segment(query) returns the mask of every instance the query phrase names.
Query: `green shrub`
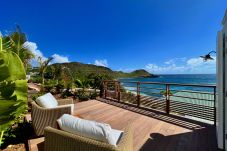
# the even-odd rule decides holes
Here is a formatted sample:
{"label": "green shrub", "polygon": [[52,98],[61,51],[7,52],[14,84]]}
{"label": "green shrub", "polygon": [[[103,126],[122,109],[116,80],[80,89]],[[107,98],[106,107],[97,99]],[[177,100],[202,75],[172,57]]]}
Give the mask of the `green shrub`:
{"label": "green shrub", "polygon": [[57,84],[57,80],[49,79],[44,83],[47,85],[56,85]]}
{"label": "green shrub", "polygon": [[90,99],[90,95],[84,91],[82,90],[78,90],[75,95],[80,101],[86,101]]}
{"label": "green shrub", "polygon": [[90,95],[90,99],[97,99],[95,98],[99,95],[98,94],[97,92],[92,92]]}
{"label": "green shrub", "polygon": [[30,81],[34,83],[42,83],[42,78],[39,76],[33,76],[35,77],[31,77]]}
{"label": "green shrub", "polygon": [[72,94],[71,89],[68,88],[66,89],[61,93],[61,97],[63,98],[67,98],[68,97],[73,96],[73,92]]}
{"label": "green shrub", "polygon": [[64,85],[60,83],[59,83],[55,85],[55,89],[57,94],[61,92],[64,87]]}
{"label": "green shrub", "polygon": [[5,130],[4,137],[4,143],[2,147],[3,148],[7,147],[8,144],[17,144],[26,142],[32,135],[33,137],[34,131],[33,133],[33,128],[31,122],[20,122],[18,123],[12,127],[10,127],[6,132]]}
{"label": "green shrub", "polygon": [[31,99],[34,101],[40,96],[45,94],[43,92],[39,92],[41,93],[33,94],[31,97]]}
{"label": "green shrub", "polygon": [[50,84],[46,85],[41,86],[44,88],[42,90],[45,92],[51,92],[52,89],[53,91],[54,85]]}

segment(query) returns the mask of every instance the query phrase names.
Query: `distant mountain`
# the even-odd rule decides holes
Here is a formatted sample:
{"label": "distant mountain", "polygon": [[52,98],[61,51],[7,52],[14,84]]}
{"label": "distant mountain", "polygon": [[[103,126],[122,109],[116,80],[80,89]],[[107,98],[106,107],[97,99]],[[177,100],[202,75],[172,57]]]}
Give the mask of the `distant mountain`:
{"label": "distant mountain", "polygon": [[117,77],[120,78],[125,78],[123,77],[127,78],[142,77],[146,78],[147,77],[158,77],[155,75],[151,74],[147,71],[143,69],[138,69],[140,70],[137,70],[127,73],[120,71],[114,71]]}
{"label": "distant mountain", "polygon": [[51,65],[51,66],[55,66],[59,65],[63,68],[64,67],[69,68],[73,75],[78,77],[91,74],[91,73],[98,74],[105,74],[110,76],[114,78],[124,78],[141,77],[156,77],[155,75],[151,74],[145,70],[144,69],[136,70],[132,72],[128,73],[120,71],[114,71],[109,68],[101,66],[97,66],[92,64],[85,64],[77,62],[72,62],[68,63],[59,63]]}

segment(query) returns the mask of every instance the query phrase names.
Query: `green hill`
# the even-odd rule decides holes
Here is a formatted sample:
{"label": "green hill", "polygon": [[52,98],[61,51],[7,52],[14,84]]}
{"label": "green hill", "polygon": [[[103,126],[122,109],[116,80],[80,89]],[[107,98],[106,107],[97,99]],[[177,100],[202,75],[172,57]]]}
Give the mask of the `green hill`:
{"label": "green hill", "polygon": [[71,62],[69,63],[63,63],[59,64],[59,63],[51,65],[52,66],[56,66],[60,65],[62,69],[63,68],[67,68],[71,71],[74,76],[79,77],[86,75],[88,75],[92,73],[97,74],[105,74],[114,78],[123,78],[140,77],[155,77],[155,75],[151,74],[145,70],[144,69],[138,70],[136,70],[132,72],[128,73],[120,71],[114,71],[109,68],[101,66],[97,66],[92,64],[85,64],[77,62]]}

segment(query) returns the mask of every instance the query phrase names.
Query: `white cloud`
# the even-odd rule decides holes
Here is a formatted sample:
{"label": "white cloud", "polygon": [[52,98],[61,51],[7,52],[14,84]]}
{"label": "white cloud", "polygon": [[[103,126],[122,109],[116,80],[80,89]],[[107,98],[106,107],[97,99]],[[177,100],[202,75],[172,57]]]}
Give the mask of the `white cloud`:
{"label": "white cloud", "polygon": [[188,58],[190,59],[182,58],[175,58],[164,62],[163,65],[159,65],[151,63],[147,64],[145,67],[145,69],[152,73],[166,74],[181,73],[179,74],[189,73],[193,74],[194,73],[215,73],[216,71],[216,57],[212,57],[215,59],[213,60],[204,62],[203,59],[198,57],[199,58]]}
{"label": "white cloud", "polygon": [[[38,50],[38,47],[36,43],[34,42],[30,42],[28,41],[24,43],[23,46],[25,48],[29,49],[35,56],[35,58],[31,60],[32,67],[33,66],[39,66],[38,59],[40,57],[44,60],[48,59],[46,58],[40,50]],[[68,57],[59,55],[60,54],[54,54],[53,56],[52,54],[53,60],[51,63],[60,63],[69,62],[69,61]]]}
{"label": "white cloud", "polygon": [[168,65],[171,64],[175,64],[177,62],[182,62],[186,60],[186,58],[184,57],[180,58],[174,58],[169,60],[164,63]]}
{"label": "white cloud", "polygon": [[178,66],[174,64],[167,65],[161,66],[159,66],[155,64],[150,63],[146,65],[145,68],[147,70],[152,73],[167,73],[165,74],[172,73],[182,73],[187,69],[183,66]]}
{"label": "white cloud", "polygon": [[187,65],[191,66],[192,67],[202,66],[207,65],[205,66],[210,65],[216,65],[216,57],[213,56],[212,58],[214,58],[214,60],[205,61],[201,58],[192,58],[188,60],[187,61]]}
{"label": "white cloud", "polygon": [[187,65],[194,67],[199,66],[201,66],[203,63],[204,62],[202,58],[192,58],[188,60],[187,61]]}
{"label": "white cloud", "polygon": [[37,59],[38,61],[38,57],[44,58],[42,59],[45,60],[47,59],[40,50],[36,49],[38,48],[36,43],[27,41],[23,44],[23,47],[29,49],[35,56],[35,58],[31,60],[32,67],[33,66],[38,66],[39,65]]}
{"label": "white cloud", "polygon": [[56,54],[52,55],[53,59],[51,63],[62,63],[69,62],[69,61],[68,57],[59,55],[60,54]]}
{"label": "white cloud", "polygon": [[95,63],[94,64],[98,66],[101,66],[108,67],[108,63],[106,59],[102,59],[104,60],[95,60]]}
{"label": "white cloud", "polygon": [[35,58],[41,57],[44,58],[44,57],[41,51],[36,48],[38,48],[36,43],[27,41],[27,43],[26,41],[23,45],[23,47],[29,49],[35,56]]}

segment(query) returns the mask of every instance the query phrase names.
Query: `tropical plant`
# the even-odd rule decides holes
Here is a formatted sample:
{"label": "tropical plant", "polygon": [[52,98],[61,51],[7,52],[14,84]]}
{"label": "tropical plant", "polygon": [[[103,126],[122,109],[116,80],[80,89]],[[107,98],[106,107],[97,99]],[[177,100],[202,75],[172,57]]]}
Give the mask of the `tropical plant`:
{"label": "tropical plant", "polygon": [[39,67],[39,72],[41,76],[42,80],[42,84],[44,85],[45,77],[44,79],[44,74],[46,70],[48,65],[53,59],[54,58],[50,57],[46,60],[45,61],[42,57],[38,57]]}
{"label": "tropical plant", "polygon": [[[27,140],[31,138],[32,135],[34,135],[33,132],[34,131],[32,125],[32,123],[30,122],[25,121],[17,123],[17,126],[13,126],[8,129],[4,134],[4,145],[3,143],[2,148],[4,148],[8,146],[8,144],[18,144],[26,142]],[[8,150],[7,148],[6,150]],[[13,148],[12,150],[14,150]]]}
{"label": "tropical plant", "polygon": [[95,90],[95,92],[90,93],[90,99],[97,99],[95,98],[99,95],[98,94]]}
{"label": "tropical plant", "polygon": [[29,65],[29,61],[33,58],[34,58],[34,54],[30,51],[26,44],[27,40],[26,34],[22,32],[19,26],[17,24],[16,26],[16,31],[9,34],[3,37],[3,49],[6,51],[11,51],[17,54],[23,63],[25,69],[27,70],[27,69]]}
{"label": "tropical plant", "polygon": [[60,83],[59,83],[55,85],[56,92],[57,94],[61,92],[61,91],[64,87],[64,85]]}
{"label": "tropical plant", "polygon": [[70,85],[68,85],[66,89],[65,88],[61,94],[61,97],[64,98],[66,98],[70,96],[73,96],[72,89],[70,89]]}
{"label": "tropical plant", "polygon": [[75,95],[78,99],[82,101],[86,101],[89,100],[90,96],[90,95],[83,90],[78,90]]}
{"label": "tropical plant", "polygon": [[61,78],[58,79],[61,79],[65,88],[72,88],[73,87],[75,82],[74,83],[74,78],[70,69],[66,67],[62,66],[64,67],[62,67]]}
{"label": "tropical plant", "polygon": [[57,85],[60,79],[61,79],[62,69],[60,64],[56,64],[55,66],[51,66],[52,68],[53,75],[53,79],[57,80]]}
{"label": "tropical plant", "polygon": [[3,49],[2,44],[2,38],[0,35],[0,146],[2,145],[4,138],[4,132],[11,127],[14,123],[20,119],[25,112],[27,108],[27,88],[26,75],[24,67],[22,62],[18,55],[13,51],[8,51]]}
{"label": "tropical plant", "polygon": [[42,83],[42,78],[39,76],[32,76],[30,80],[34,83]]}
{"label": "tropical plant", "polygon": [[103,94],[102,95],[103,91],[103,81],[106,80],[113,80],[112,77],[108,76],[110,75],[104,74],[96,74],[92,73],[88,75],[87,78],[87,80],[88,78],[90,82],[90,86],[94,89],[95,89],[95,93],[97,88],[98,89],[100,90],[100,94],[98,95],[102,96]]}
{"label": "tropical plant", "polygon": [[76,78],[75,83],[78,88],[82,88],[83,92],[87,87],[88,89],[90,87],[90,83],[91,81],[90,80],[85,78],[86,79],[77,79]]}

